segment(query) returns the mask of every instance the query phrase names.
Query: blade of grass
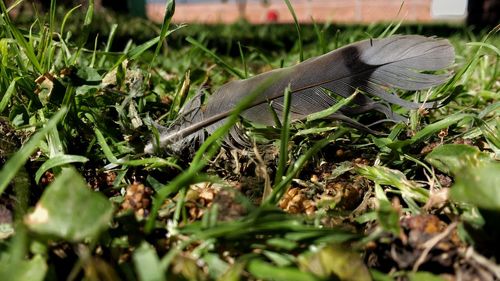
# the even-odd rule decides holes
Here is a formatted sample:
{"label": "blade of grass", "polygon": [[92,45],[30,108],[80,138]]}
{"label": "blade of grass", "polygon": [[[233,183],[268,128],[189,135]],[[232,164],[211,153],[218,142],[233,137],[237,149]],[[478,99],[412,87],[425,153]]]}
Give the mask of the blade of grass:
{"label": "blade of grass", "polygon": [[35,177],[35,182],[37,182],[37,184],[45,172],[52,168],[64,165],[71,163],[77,163],[75,162],[84,163],[90,160],[89,159],[83,156],[75,155],[58,155],[44,162],[36,172]]}
{"label": "blade of grass", "polygon": [[[121,58],[117,60],[112,68],[115,68],[122,64],[126,59],[133,60],[138,59],[143,53],[158,43],[160,39],[160,35],[142,44],[137,46],[130,49],[130,40],[127,44],[124,50],[125,54],[120,57]],[[167,37],[172,33],[176,31],[181,28],[183,27],[181,26],[175,29],[171,30],[169,30],[165,36],[166,37]]]}
{"label": "blade of grass", "polygon": [[241,59],[242,64],[244,69],[244,77],[245,79],[248,78],[248,72],[246,59],[243,52],[242,47],[240,42],[238,40],[238,46]]}
{"label": "blade of grass", "polygon": [[244,79],[245,75],[243,74],[238,70],[230,65],[218,56],[213,52],[208,49],[202,44],[193,38],[191,37],[187,37],[186,40],[187,41],[196,47],[200,49],[210,56],[211,57],[221,66],[232,75],[238,77],[236,78]]}
{"label": "blade of grass", "polygon": [[[391,21],[380,35],[379,38],[389,37],[390,36],[394,34],[399,28],[404,20],[404,18],[403,18],[397,23],[399,24],[394,25],[394,21]],[[397,18],[401,13],[402,9],[405,4],[405,1],[403,0],[400,6],[396,16]]]}
{"label": "blade of grass", "polygon": [[53,42],[53,36],[55,28],[56,3],[56,0],[50,0],[49,17],[49,26],[47,31],[44,35],[43,41],[45,41],[45,43],[41,53],[42,55],[40,60],[45,73],[46,72],[49,71],[54,61],[55,45]]}
{"label": "blade of grass", "polygon": [[255,258],[251,260],[247,266],[248,271],[254,276],[259,279],[268,279],[280,281],[288,280],[291,281],[301,280],[302,281],[317,281],[322,279],[316,277],[311,273],[301,271],[297,268],[291,267],[278,267],[274,265]]}
{"label": "blade of grass", "polygon": [[81,31],[81,33],[77,43],[78,49],[73,55],[71,64],[76,64],[77,61],[80,56],[80,53],[82,49],[87,42],[91,29],[91,24],[93,20],[94,12],[94,0],[89,0],[88,3],[88,7],[85,16]]}
{"label": "blade of grass", "polygon": [[[182,77],[180,81],[179,85],[181,85],[176,92],[173,100],[172,105],[169,110],[164,116],[168,116],[169,120],[173,120],[175,117],[179,109],[184,103],[188,95],[191,84],[191,71],[188,69]],[[164,117],[162,116],[157,120],[160,120]]]}
{"label": "blade of grass", "polygon": [[471,114],[462,114],[460,113],[458,114],[451,115],[441,120],[434,123],[428,125],[423,129],[416,133],[411,139],[411,143],[415,143],[421,141],[425,138],[432,134],[450,126],[451,125],[461,121],[468,118],[471,119],[475,116]]}
{"label": "blade of grass", "polygon": [[497,56],[500,56],[500,49],[497,47],[491,44],[483,42],[469,42],[465,45],[469,46],[473,46],[484,47],[490,49],[494,52],[495,52]]}
{"label": "blade of grass", "polygon": [[132,259],[138,275],[140,281],[161,281],[166,280],[165,275],[160,265],[157,254],[155,250],[151,245],[144,241],[141,244],[133,254]]}
{"label": "blade of grass", "polygon": [[292,100],[291,94],[291,90],[290,85],[285,89],[284,96],[284,102],[282,116],[282,121],[280,143],[280,153],[278,165],[275,177],[275,185],[279,184],[282,179],[288,159],[288,145],[290,134],[290,116],[291,98]]}
{"label": "blade of grass", "polygon": [[[105,48],[105,51],[106,53],[110,51],[112,43],[114,39],[118,25],[117,24],[113,24],[110,29],[110,31]],[[102,68],[106,59],[106,54],[104,53],[100,59],[98,63],[98,67],[101,68]]]}
{"label": "blade of grass", "polygon": [[163,167],[165,166],[174,168],[180,171],[183,169],[173,161],[175,160],[170,159],[166,159],[157,157],[150,157],[150,158],[131,160],[124,160],[120,159],[115,163],[117,164],[129,166],[147,166],[153,168],[159,167]]}
{"label": "blade of grass", "polygon": [[327,45],[325,41],[324,31],[323,33],[322,29],[321,31],[318,25],[314,19],[312,19],[314,30],[315,33],[318,40],[318,44],[319,48],[318,51],[322,53],[321,54],[327,53],[328,51]]}
{"label": "blade of grass", "polygon": [[16,89],[16,82],[22,77],[17,77],[13,79],[3,96],[0,102],[0,113],[2,113],[6,108],[10,100]]}
{"label": "blade of grass", "polygon": [[149,69],[151,69],[153,65],[153,63],[158,55],[160,51],[164,41],[168,34],[168,30],[170,25],[171,20],[175,12],[175,0],[168,0],[165,6],[165,14],[162,25],[158,42],[151,61],[149,65]]}
{"label": "blade of grass", "polygon": [[107,143],[101,131],[96,127],[94,128],[94,132],[97,138],[97,140],[105,156],[110,163],[117,163],[118,161],[117,157],[112,153],[111,149]]}
{"label": "blade of grass", "polygon": [[94,47],[89,65],[90,68],[94,68],[95,60],[96,60],[97,50],[98,41],[99,35],[96,35],[95,39],[94,40]]}
{"label": "blade of grass", "polygon": [[5,189],[16,174],[23,165],[39,146],[42,141],[49,132],[54,128],[55,128],[65,115],[67,111],[66,107],[62,107],[47,123],[47,124],[31,137],[29,141],[17,152],[7,161],[0,172],[0,194],[2,194]]}
{"label": "blade of grass", "polygon": [[352,101],[359,92],[357,89],[350,97],[343,99],[339,101],[333,106],[324,110],[311,114],[307,116],[307,121],[310,122],[315,120],[327,118],[339,110],[339,109],[348,104]]}
{"label": "blade of grass", "polygon": [[303,50],[303,46],[301,32],[300,24],[299,23],[295,12],[289,0],[284,0],[293,18],[295,27],[297,32],[298,38],[298,42],[300,58],[300,62],[302,62],[304,59]]}
{"label": "blade of grass", "polygon": [[360,166],[354,169],[357,173],[373,181],[378,184],[383,185],[388,185],[393,186],[397,188],[402,192],[403,196],[407,196],[409,198],[414,199],[420,202],[425,203],[429,198],[429,191],[425,189],[415,182],[407,179],[405,175],[401,171],[392,169],[382,166],[368,166]]}
{"label": "blade of grass", "polygon": [[71,57],[71,53],[64,38],[64,32],[66,24],[67,21],[76,10],[82,6],[80,5],[77,6],[69,10],[65,15],[61,24],[60,33],[59,35],[58,33],[59,40],[60,40],[63,53],[63,58],[65,65],[70,65],[69,60]]}
{"label": "blade of grass", "polygon": [[8,9],[7,7],[7,13],[9,13],[16,7],[23,2],[25,1],[23,0],[17,0],[16,2],[12,4]]}

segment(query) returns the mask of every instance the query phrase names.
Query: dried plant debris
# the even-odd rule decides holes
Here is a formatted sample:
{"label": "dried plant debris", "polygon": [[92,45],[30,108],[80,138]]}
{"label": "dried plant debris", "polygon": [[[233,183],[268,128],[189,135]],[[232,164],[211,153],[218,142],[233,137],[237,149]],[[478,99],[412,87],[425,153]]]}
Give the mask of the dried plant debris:
{"label": "dried plant debris", "polygon": [[90,166],[86,167],[84,175],[91,188],[94,190],[99,190],[103,192],[112,194],[117,195],[119,189],[113,189],[115,178],[116,180],[116,172],[112,171],[101,171],[98,169],[97,169]]}
{"label": "dried plant debris", "polygon": [[27,138],[29,137],[30,133],[29,131],[24,131],[16,129],[8,119],[0,116],[0,135],[2,136],[0,139],[0,161],[4,161],[5,157],[9,156],[18,150]]}
{"label": "dried plant debris", "polygon": [[129,210],[133,211],[138,218],[145,218],[149,213],[151,202],[151,197],[154,191],[149,187],[147,187],[140,183],[136,182],[130,185],[126,188],[124,197],[120,207],[121,210]]}
{"label": "dried plant debris", "polygon": [[464,262],[460,252],[466,248],[466,244],[459,238],[457,227],[457,222],[447,223],[434,215],[419,215],[417,216],[407,216],[402,218],[400,222],[401,230],[402,231],[398,237],[385,235],[367,246],[366,259],[368,266],[382,270],[385,272],[392,271],[407,270],[414,271],[421,270],[440,273],[453,273],[455,266]]}
{"label": "dried plant debris", "polygon": [[296,187],[291,187],[285,194],[279,203],[279,207],[285,211],[292,214],[299,214],[304,213],[308,215],[312,215],[316,210],[315,202],[307,198],[304,191]]}
{"label": "dried plant debris", "polygon": [[234,182],[226,182],[222,184],[202,182],[190,186],[184,196],[177,196],[166,201],[163,205],[161,213],[163,218],[171,218],[175,211],[175,207],[178,202],[182,202],[185,212],[187,221],[191,222],[201,220],[209,211],[213,211],[216,207],[217,220],[222,221],[229,221],[238,219],[247,213],[247,199],[243,197],[240,191],[241,184]]}

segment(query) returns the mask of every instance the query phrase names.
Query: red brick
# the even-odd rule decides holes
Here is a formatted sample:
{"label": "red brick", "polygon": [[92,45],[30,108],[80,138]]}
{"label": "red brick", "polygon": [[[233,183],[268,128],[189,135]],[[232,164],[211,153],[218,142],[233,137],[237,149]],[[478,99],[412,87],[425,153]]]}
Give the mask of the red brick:
{"label": "red brick", "polygon": [[[431,20],[430,10],[431,0],[406,0],[399,14],[398,13],[401,7],[402,0],[291,0],[293,6],[298,19],[301,23],[309,23],[313,19],[317,22],[365,23],[399,20],[403,19],[407,22],[426,22]],[[267,14],[270,10],[276,15],[279,22],[292,23],[293,19],[287,7],[282,0],[271,0],[269,5],[264,5],[260,2],[251,2],[247,4],[243,15],[241,15],[236,3],[232,2],[224,4],[219,3],[191,4],[177,4],[173,21],[179,23],[189,22],[210,23],[228,23],[236,21],[242,16],[250,22],[255,23],[267,23]],[[163,18],[164,9],[162,4],[149,4],[146,9],[148,17],[154,21],[161,22]]]}
{"label": "red brick", "polygon": [[402,19],[407,22],[424,21],[431,21],[430,10],[430,1],[422,0],[405,1],[402,7],[400,0],[361,0],[360,6],[361,12],[361,21],[366,23],[386,21],[396,20],[400,20]]}

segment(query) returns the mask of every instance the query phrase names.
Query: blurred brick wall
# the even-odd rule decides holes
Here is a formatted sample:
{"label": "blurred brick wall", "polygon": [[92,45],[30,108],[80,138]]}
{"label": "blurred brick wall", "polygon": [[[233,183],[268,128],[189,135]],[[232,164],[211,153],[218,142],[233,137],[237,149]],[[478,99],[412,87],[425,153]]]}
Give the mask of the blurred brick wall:
{"label": "blurred brick wall", "polygon": [[[404,19],[405,22],[428,22],[432,20],[431,11],[431,0],[405,0],[402,7],[402,0],[290,0],[300,22],[309,23],[313,19],[318,22],[359,23],[388,22],[387,21]],[[289,23],[294,21],[283,0],[270,0],[267,6],[258,1],[248,1],[244,7],[240,6],[234,1],[224,4],[219,2],[198,4],[187,4],[177,3],[174,22],[226,23],[233,22],[242,17],[252,23],[266,23],[275,21]],[[147,5],[146,13],[150,19],[161,23],[163,16],[164,4],[152,2]]]}

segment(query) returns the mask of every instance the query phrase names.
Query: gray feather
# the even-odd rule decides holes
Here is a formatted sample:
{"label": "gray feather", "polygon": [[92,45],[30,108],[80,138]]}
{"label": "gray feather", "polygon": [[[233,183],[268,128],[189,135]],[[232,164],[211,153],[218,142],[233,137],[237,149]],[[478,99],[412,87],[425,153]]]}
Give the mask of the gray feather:
{"label": "gray feather", "polygon": [[[437,103],[416,103],[405,100],[390,92],[392,88],[412,91],[425,89],[442,84],[450,77],[446,74],[428,74],[420,71],[434,71],[444,69],[454,62],[454,49],[447,40],[413,35],[403,35],[386,38],[361,41],[308,60],[294,66],[270,71],[248,79],[229,82],[218,89],[202,107],[200,96],[186,103],[180,113],[179,118],[164,132],[160,134],[159,144],[149,143],[145,148],[145,153],[152,153],[155,147],[166,148],[173,151],[180,151],[192,145],[194,141],[203,142],[205,134],[210,134],[221,125],[242,98],[256,90],[261,85],[270,79],[274,79],[273,83],[258,95],[253,102],[241,115],[249,121],[266,125],[275,125],[274,113],[269,109],[269,103],[280,118],[283,108],[283,92],[290,85],[292,95],[290,112],[292,120],[304,119],[310,114],[326,109],[337,102],[335,96],[348,97],[357,89],[364,94],[355,97],[352,105],[346,106],[330,117],[345,122],[354,127],[371,131],[366,127],[349,117],[372,110],[383,113],[389,120],[400,121],[405,119],[392,111],[391,104],[410,109],[435,107]],[[243,141],[241,135],[235,130],[231,130],[230,135],[237,142]]]}

